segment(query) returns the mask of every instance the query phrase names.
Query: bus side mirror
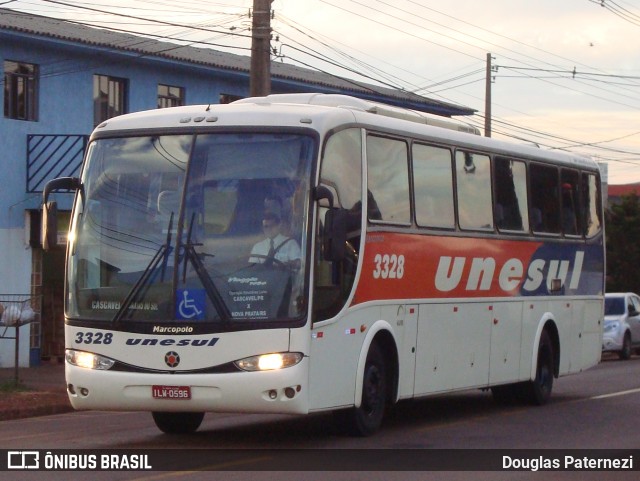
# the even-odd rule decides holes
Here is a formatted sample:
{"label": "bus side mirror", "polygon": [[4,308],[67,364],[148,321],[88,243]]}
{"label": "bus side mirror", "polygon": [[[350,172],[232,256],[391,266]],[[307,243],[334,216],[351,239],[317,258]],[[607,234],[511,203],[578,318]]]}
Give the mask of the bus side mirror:
{"label": "bus side mirror", "polygon": [[339,208],[333,208],[326,211],[324,230],[323,256],[325,260],[337,262],[342,260],[345,256],[346,230],[347,222],[347,210]]}
{"label": "bus side mirror", "polygon": [[325,215],[323,235],[323,258],[328,261],[332,261],[336,262],[345,258],[345,249],[347,222],[347,210],[338,207],[334,207],[334,195],[331,188],[321,184],[314,189],[314,196],[316,201],[326,200],[328,204],[328,209]]}
{"label": "bus side mirror", "polygon": [[44,250],[48,252],[57,246],[57,204],[54,200],[43,205],[42,218],[42,227],[41,240]]}
{"label": "bus side mirror", "polygon": [[44,251],[49,251],[57,246],[57,202],[48,200],[51,193],[55,190],[76,190],[81,189],[82,184],[79,178],[75,177],[62,177],[48,181],[43,190],[43,203],[41,239]]}

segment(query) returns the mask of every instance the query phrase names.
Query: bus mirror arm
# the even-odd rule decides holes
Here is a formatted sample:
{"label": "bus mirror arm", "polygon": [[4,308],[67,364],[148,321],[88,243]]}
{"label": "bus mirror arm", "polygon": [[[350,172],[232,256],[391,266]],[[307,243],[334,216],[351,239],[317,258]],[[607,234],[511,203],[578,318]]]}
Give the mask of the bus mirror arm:
{"label": "bus mirror arm", "polygon": [[63,177],[48,181],[43,190],[42,232],[41,237],[42,244],[45,251],[49,251],[57,245],[57,202],[48,200],[51,193],[56,190],[81,190],[82,185],[80,179],[76,177]]}
{"label": "bus mirror arm", "polygon": [[319,185],[314,188],[314,197],[316,201],[319,201],[325,199],[327,200],[330,208],[334,208],[334,197],[331,191],[327,186],[323,185]]}
{"label": "bus mirror arm", "polygon": [[49,196],[52,191],[59,190],[77,190],[82,186],[80,179],[76,177],[62,177],[48,181],[43,190],[43,204],[46,205],[48,201]]}

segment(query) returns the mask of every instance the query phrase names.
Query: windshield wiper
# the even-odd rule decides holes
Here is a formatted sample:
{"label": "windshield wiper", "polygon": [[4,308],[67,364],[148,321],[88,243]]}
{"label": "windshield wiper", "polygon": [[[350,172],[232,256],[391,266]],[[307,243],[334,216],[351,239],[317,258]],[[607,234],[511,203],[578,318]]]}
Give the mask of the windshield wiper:
{"label": "windshield wiper", "polygon": [[163,261],[161,275],[161,282],[164,282],[165,273],[168,264],[168,260],[170,252],[171,238],[173,225],[174,213],[172,210],[170,217],[165,245],[165,252],[163,256]]}
{"label": "windshield wiper", "polygon": [[183,284],[186,280],[187,261],[190,261],[194,268],[196,273],[223,322],[228,322],[231,318],[231,314],[224,300],[215,285],[201,259],[199,254],[195,251],[195,247],[203,244],[191,243],[192,232],[195,216],[194,212],[191,218],[186,242],[184,246],[185,250],[185,255],[183,273]]}
{"label": "windshield wiper", "polygon": [[158,249],[140,277],[132,287],[123,301],[111,322],[115,325],[120,322],[125,313],[129,308],[131,304],[142,288],[148,281],[161,260],[163,261],[161,275],[161,280],[163,282],[170,252],[171,234],[173,223],[174,214],[172,211],[169,221],[168,230],[165,244],[161,245]]}

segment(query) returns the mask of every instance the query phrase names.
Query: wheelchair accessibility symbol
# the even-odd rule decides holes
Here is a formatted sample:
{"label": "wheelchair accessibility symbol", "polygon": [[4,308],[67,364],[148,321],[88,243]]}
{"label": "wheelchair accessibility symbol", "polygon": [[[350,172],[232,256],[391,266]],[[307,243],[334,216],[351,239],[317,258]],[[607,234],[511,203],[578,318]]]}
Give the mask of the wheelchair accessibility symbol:
{"label": "wheelchair accessibility symbol", "polygon": [[180,319],[197,320],[201,320],[205,318],[205,308],[206,302],[205,291],[202,289],[184,289],[178,291],[177,294],[178,298],[176,304],[176,318]]}

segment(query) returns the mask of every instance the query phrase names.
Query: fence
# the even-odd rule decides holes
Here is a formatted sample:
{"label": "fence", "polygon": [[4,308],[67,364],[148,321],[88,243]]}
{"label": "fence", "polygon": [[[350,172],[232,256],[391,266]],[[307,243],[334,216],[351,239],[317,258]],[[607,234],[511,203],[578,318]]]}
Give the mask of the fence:
{"label": "fence", "polygon": [[19,359],[20,327],[35,321],[39,320],[41,296],[34,296],[30,294],[0,294],[0,339],[15,339],[15,347],[14,381],[17,385],[19,381],[18,375]]}

